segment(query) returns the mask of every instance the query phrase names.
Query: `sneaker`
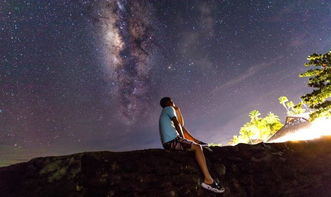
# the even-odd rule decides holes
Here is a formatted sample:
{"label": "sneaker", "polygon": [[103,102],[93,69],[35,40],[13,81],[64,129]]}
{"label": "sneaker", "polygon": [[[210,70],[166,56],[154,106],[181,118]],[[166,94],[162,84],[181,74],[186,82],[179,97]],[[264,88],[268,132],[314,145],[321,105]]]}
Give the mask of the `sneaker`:
{"label": "sneaker", "polygon": [[208,184],[203,182],[201,185],[202,187],[213,192],[218,193],[222,193],[226,190],[222,187],[214,180],[212,184]]}

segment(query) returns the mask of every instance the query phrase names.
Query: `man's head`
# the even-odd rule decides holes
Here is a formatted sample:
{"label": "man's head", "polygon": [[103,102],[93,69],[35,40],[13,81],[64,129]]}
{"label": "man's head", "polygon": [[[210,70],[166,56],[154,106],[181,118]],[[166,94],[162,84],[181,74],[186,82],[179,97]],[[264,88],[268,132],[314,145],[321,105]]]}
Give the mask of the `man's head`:
{"label": "man's head", "polygon": [[169,106],[174,106],[174,103],[170,97],[164,97],[160,100],[160,104],[162,108]]}

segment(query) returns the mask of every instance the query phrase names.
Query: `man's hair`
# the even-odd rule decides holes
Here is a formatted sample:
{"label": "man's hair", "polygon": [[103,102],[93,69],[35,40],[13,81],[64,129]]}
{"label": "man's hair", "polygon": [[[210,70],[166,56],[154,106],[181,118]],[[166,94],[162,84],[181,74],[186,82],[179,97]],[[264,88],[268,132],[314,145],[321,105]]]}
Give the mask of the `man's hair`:
{"label": "man's hair", "polygon": [[160,104],[162,108],[166,107],[168,105],[166,105],[170,100],[171,102],[171,98],[169,97],[164,97],[160,100]]}

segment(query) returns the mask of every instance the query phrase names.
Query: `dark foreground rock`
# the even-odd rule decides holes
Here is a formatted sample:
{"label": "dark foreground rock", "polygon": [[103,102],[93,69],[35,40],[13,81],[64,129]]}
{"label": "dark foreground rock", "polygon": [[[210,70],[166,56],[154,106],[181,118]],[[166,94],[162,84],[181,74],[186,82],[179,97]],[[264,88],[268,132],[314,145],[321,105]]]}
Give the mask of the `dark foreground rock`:
{"label": "dark foreground rock", "polygon": [[194,158],[194,152],[171,152],[160,149],[153,149],[124,152],[85,152],[71,155],[35,158],[27,162],[16,164],[6,167],[0,168],[0,196],[6,197],[17,196],[44,196],[48,197],[57,196],[62,197],[73,196],[114,196],[118,197],[125,196],[222,196],[230,197],[241,196],[319,196],[331,196],[331,138],[322,140],[305,142],[273,144],[246,145],[242,144],[232,147],[212,147],[213,152],[205,151],[211,174],[216,178],[220,179],[226,189],[223,195],[212,193],[201,188],[200,184],[203,179],[202,174]]}

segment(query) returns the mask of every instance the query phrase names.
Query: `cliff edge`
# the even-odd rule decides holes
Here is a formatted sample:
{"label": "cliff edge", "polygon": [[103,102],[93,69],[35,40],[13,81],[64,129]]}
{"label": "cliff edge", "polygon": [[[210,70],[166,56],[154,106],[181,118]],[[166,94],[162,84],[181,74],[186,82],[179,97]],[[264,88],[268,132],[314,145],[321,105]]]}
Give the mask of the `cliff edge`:
{"label": "cliff edge", "polygon": [[102,197],[121,196],[222,196],[230,197],[243,196],[330,196],[331,192],[331,137],[312,141],[249,145],[241,144],[236,146],[212,147],[213,152],[205,151],[208,166],[213,177],[218,178],[226,189],[225,193],[220,195],[203,189],[200,185],[203,177],[195,160],[193,152],[171,151],[160,149],[151,149],[122,152],[103,151],[99,152],[85,152],[68,155],[35,158],[29,161],[0,168],[0,196],[11,197],[36,196],[59,197],[69,196],[73,197],[80,196],[98,196]]}

